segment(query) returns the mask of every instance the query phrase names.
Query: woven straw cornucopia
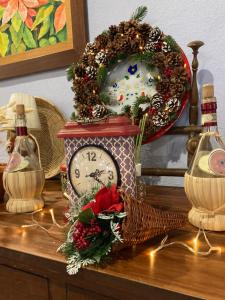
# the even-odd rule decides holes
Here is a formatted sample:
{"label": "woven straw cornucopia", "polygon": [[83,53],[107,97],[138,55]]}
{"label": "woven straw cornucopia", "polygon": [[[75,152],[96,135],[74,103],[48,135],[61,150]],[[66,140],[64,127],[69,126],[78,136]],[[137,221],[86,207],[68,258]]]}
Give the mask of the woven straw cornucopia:
{"label": "woven straw cornucopia", "polygon": [[156,236],[166,233],[171,230],[179,228],[185,225],[187,218],[186,216],[180,213],[168,211],[164,211],[153,207],[148,203],[144,201],[139,201],[126,195],[123,196],[125,212],[127,213],[127,216],[123,222],[122,227],[122,232],[123,242],[125,246],[130,246],[142,243]]}

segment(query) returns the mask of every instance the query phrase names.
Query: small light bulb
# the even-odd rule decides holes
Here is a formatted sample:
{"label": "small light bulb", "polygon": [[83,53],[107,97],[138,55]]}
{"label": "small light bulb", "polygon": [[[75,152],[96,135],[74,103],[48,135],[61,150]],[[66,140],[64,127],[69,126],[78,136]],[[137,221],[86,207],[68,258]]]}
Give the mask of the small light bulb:
{"label": "small light bulb", "polygon": [[161,78],[159,74],[157,78],[159,80],[161,80]]}
{"label": "small light bulb", "polygon": [[185,69],[187,66],[185,62],[184,67]]}
{"label": "small light bulb", "polygon": [[139,38],[139,34],[137,34],[136,36],[137,40]]}
{"label": "small light bulb", "polygon": [[95,92],[97,91],[93,90],[93,94],[97,93]]}
{"label": "small light bulb", "polygon": [[150,252],[150,256],[153,257],[155,256],[155,251],[154,250]]}
{"label": "small light bulb", "polygon": [[143,50],[143,47],[141,46],[138,48],[141,50]]}
{"label": "small light bulb", "polygon": [[124,35],[122,32],[121,36],[123,37]]}

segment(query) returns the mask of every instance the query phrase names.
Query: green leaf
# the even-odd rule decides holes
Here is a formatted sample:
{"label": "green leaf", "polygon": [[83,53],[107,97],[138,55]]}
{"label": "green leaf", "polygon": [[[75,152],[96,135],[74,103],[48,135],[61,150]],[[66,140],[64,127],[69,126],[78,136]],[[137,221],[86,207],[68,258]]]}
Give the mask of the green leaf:
{"label": "green leaf", "polygon": [[60,42],[66,41],[67,39],[67,30],[66,25],[62,30],[57,33],[57,38],[58,38]]}
{"label": "green leaf", "polygon": [[14,54],[18,53],[22,53],[26,51],[26,47],[24,43],[22,43],[17,47],[16,48],[14,44],[11,45],[11,53]]}
{"label": "green leaf", "polygon": [[9,38],[7,34],[5,33],[0,32],[0,55],[3,57],[5,57],[8,50],[9,42]]}
{"label": "green leaf", "polygon": [[49,42],[48,39],[43,38],[43,40],[42,38],[39,42],[39,46],[42,48],[48,46],[49,46]]}
{"label": "green leaf", "polygon": [[31,30],[33,30],[40,24],[46,20],[46,18],[48,18],[52,12],[54,8],[54,5],[49,5],[45,6],[42,6],[39,10],[36,17],[33,25]]}
{"label": "green leaf", "polygon": [[43,24],[40,29],[39,35],[38,36],[38,40],[39,40],[43,37],[49,32],[50,26],[50,18],[47,18],[43,23]]}
{"label": "green leaf", "polygon": [[0,27],[0,32],[4,32],[11,26],[9,24],[5,24],[1,26]]}
{"label": "green leaf", "polygon": [[80,222],[85,224],[89,224],[91,219],[93,219],[95,217],[93,212],[91,208],[89,208],[85,210],[81,212],[80,211],[78,218]]}
{"label": "green leaf", "polygon": [[27,47],[31,49],[36,48],[37,48],[37,45],[35,40],[34,39],[33,35],[31,31],[28,27],[25,26],[24,28],[23,35],[23,40]]}
{"label": "green leaf", "polygon": [[51,36],[50,35],[49,40],[50,45],[55,45],[57,42],[57,40],[55,36]]}
{"label": "green leaf", "polygon": [[16,32],[16,31],[12,25],[11,24],[9,31],[10,29],[11,38],[13,43],[16,49],[18,47],[21,42],[23,35],[23,26],[21,26],[19,32]]}
{"label": "green leaf", "polygon": [[0,6],[0,21],[2,19],[5,8]]}
{"label": "green leaf", "polygon": [[132,15],[131,18],[131,20],[135,20],[139,22],[140,22],[144,19],[148,12],[148,10],[146,6],[142,6],[138,7]]}
{"label": "green leaf", "polygon": [[18,12],[13,16],[13,17],[11,22],[13,27],[17,33],[18,32],[19,32],[20,29],[22,24],[22,20],[21,17]]}
{"label": "green leaf", "polygon": [[49,17],[50,19],[50,35],[54,35],[55,34],[54,21],[54,16],[52,13]]}

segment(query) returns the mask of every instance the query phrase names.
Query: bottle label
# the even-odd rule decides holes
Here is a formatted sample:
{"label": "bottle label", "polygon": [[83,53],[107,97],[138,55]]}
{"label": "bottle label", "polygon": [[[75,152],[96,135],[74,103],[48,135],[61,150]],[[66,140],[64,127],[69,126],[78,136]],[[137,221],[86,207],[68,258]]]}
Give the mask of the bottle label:
{"label": "bottle label", "polygon": [[210,113],[208,114],[202,114],[202,126],[216,126],[217,124],[217,117],[216,113]]}
{"label": "bottle label", "polygon": [[29,163],[29,161],[22,156],[17,152],[13,152],[11,155],[8,163],[5,170],[7,172],[14,172],[22,170],[28,167]]}
{"label": "bottle label", "polygon": [[19,136],[27,136],[27,127],[25,126],[23,127],[16,127],[16,135]]}

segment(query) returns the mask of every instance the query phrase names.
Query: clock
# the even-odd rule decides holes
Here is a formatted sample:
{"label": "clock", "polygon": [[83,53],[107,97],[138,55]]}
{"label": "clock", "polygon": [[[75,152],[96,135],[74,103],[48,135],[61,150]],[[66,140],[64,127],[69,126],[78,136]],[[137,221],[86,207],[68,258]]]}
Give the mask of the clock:
{"label": "clock", "polygon": [[104,185],[106,186],[113,183],[120,187],[121,182],[121,178],[118,163],[109,151],[102,146],[91,144],[93,145],[86,145],[79,148],[75,152],[71,158],[69,163],[68,174],[69,180],[76,194],[80,196],[88,192],[97,185],[98,186]]}
{"label": "clock", "polygon": [[82,124],[71,121],[67,122],[64,128],[58,133],[58,137],[64,139],[67,167],[68,178],[67,187],[67,192],[72,202],[76,201],[85,193],[91,192],[96,185],[102,186],[114,183],[135,198],[136,188],[135,161],[134,156],[135,149],[134,138],[140,131],[139,127],[133,124],[130,119],[124,116],[118,116],[116,117],[111,117],[105,120],[96,123],[86,124]]}

